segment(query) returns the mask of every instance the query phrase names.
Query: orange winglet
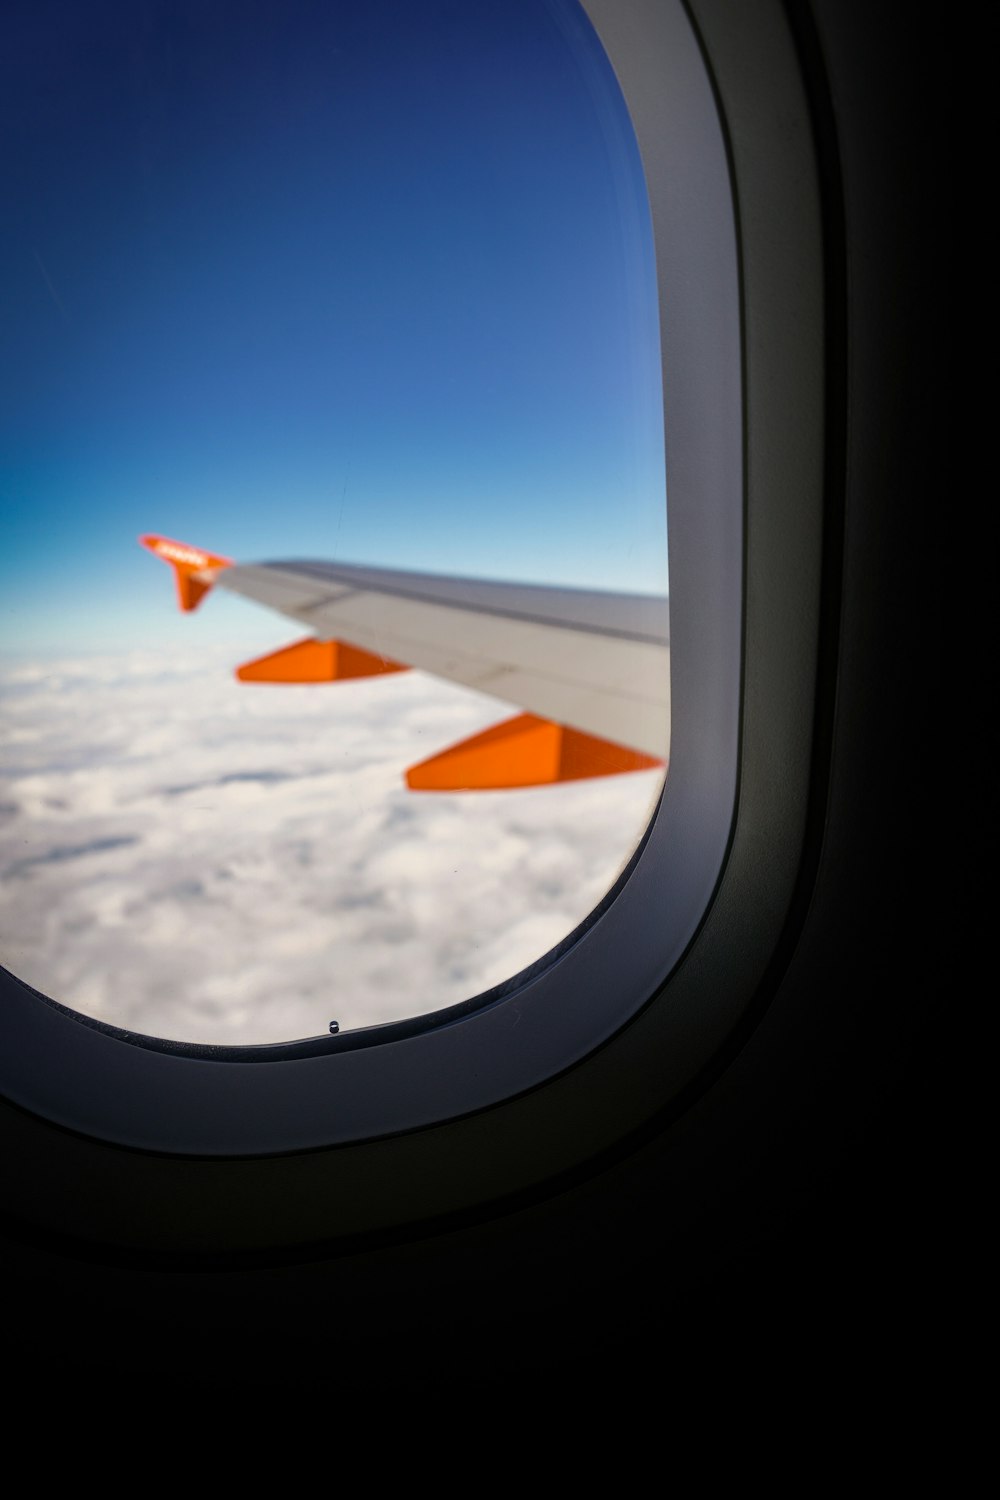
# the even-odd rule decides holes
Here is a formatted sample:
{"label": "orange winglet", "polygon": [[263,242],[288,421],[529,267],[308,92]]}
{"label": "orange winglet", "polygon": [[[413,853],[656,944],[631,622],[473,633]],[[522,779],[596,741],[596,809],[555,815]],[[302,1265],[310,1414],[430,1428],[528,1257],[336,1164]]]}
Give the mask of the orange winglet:
{"label": "orange winglet", "polygon": [[183,612],[193,611],[211,588],[219,571],[234,564],[231,560],[165,537],[149,534],[139,537],[140,544],[174,568],[179,606]]}
{"label": "orange winglet", "polygon": [[336,640],[305,639],[246,663],[235,670],[237,678],[243,681],[281,683],[304,683],[362,678],[409,670],[406,666]]}
{"label": "orange winglet", "polygon": [[445,791],[502,789],[543,785],[652,768],[665,764],[660,759],[530,714],[523,714],[476,735],[409,769],[405,778],[411,790]]}

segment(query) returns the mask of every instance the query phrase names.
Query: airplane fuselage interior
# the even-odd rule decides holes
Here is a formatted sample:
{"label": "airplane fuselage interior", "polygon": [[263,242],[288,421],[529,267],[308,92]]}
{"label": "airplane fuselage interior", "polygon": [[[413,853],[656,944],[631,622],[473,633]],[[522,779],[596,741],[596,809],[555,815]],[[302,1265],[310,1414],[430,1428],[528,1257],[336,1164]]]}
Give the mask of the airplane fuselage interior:
{"label": "airplane fuselage interior", "polygon": [[838,0],[581,0],[621,84],[649,181],[660,300],[670,538],[671,761],[658,821],[597,918],[550,966],[481,1011],[367,1044],[331,1034],[313,1052],[263,1064],[141,1047],[78,1021],[18,985],[4,1005],[2,1262],[8,1295],[6,1361],[78,1389],[179,1388],[198,1406],[209,1389],[306,1385],[317,1371],[334,1412],[389,1395],[456,1410],[494,1397],[532,1407],[551,1389],[618,1415],[656,1410],[674,1390],[760,1389],[762,1361],[797,1402],[845,1368],[858,1404],[918,1366],[926,1350],[912,1295],[921,1266],[919,1222],[934,1158],[928,1105],[919,1103],[914,1058],[938,975],[928,831],[936,792],[928,729],[938,643],[929,631],[920,505],[933,484],[929,453],[942,424],[931,393],[942,304],[931,283],[930,187],[941,171],[930,22],[914,9]]}

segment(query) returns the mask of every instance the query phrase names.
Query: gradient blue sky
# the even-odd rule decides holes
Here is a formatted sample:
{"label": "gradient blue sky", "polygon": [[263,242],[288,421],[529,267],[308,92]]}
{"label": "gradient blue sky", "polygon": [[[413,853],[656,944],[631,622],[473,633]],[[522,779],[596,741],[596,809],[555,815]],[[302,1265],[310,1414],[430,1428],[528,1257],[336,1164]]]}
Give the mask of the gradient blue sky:
{"label": "gradient blue sky", "polygon": [[480,0],[464,3],[180,0],[8,0],[0,72],[0,320],[3,354],[0,376],[0,647],[23,655],[214,640],[280,644],[295,627],[217,594],[192,621],[175,614],[169,572],[136,545],[137,533],[154,530],[245,561],[306,556],[443,572],[645,591],[666,589],[666,538],[656,294],[648,209],[636,143],[612,72],[576,0]]}

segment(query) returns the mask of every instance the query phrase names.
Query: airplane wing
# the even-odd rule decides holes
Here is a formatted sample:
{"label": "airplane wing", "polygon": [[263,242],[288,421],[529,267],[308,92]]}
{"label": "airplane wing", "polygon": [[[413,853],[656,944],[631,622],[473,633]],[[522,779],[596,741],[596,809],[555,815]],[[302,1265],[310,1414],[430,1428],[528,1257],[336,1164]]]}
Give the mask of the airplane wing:
{"label": "airplane wing", "polygon": [[670,727],[668,606],[666,598],[466,579],[314,561],[243,564],[151,534],[141,543],[174,567],[181,608],[194,610],[213,584],[265,605],[305,626],[311,633],[300,642],[238,668],[237,676],[246,681],[321,681],[380,674],[415,667],[505,701],[527,712],[412,769],[406,778],[413,789],[522,785],[644,768],[665,762]]}

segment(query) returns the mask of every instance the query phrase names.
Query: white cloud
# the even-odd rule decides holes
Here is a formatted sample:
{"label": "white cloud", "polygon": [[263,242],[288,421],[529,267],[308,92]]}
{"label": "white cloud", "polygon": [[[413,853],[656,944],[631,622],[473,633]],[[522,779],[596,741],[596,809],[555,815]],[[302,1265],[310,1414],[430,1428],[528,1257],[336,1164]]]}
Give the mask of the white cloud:
{"label": "white cloud", "polygon": [[259,1043],[325,1033],[332,1018],[346,1029],[397,1019],[455,1003],[505,980],[559,942],[601,900],[642,835],[662,780],[658,771],[523,791],[444,795],[408,793],[402,776],[407,766],[505,717],[506,706],[418,674],[319,687],[267,687],[235,683],[230,653],[214,648],[164,662],[151,652],[8,667],[0,673],[4,726],[0,772],[0,879],[4,888],[0,962],[28,983],[80,1011],[134,1030],[193,1041]]}

